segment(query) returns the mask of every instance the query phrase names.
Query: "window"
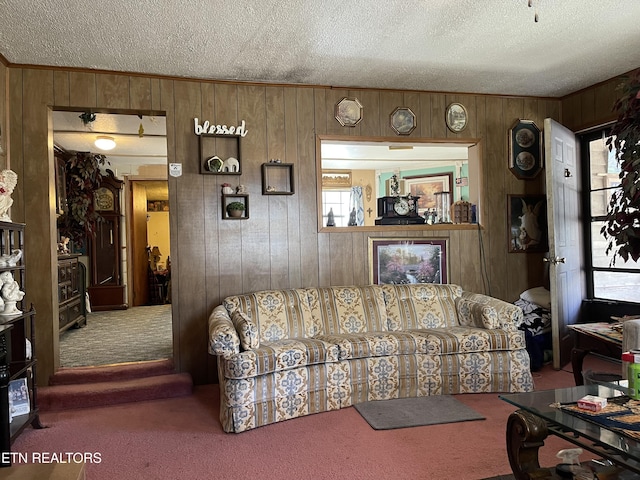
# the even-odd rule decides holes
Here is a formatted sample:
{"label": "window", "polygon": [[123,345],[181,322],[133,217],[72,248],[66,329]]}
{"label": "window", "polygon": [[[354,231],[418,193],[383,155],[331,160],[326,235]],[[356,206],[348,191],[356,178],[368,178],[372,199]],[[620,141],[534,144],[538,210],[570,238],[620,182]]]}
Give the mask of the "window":
{"label": "window", "polygon": [[327,226],[328,214],[332,210],[336,227],[345,227],[348,225],[350,212],[350,207],[351,189],[345,190],[323,190],[322,194],[323,218],[323,225]]}
{"label": "window", "polygon": [[588,298],[628,302],[639,302],[637,292],[640,285],[640,264],[632,261],[626,262],[620,258],[615,258],[615,264],[612,263],[613,253],[605,254],[608,242],[600,232],[605,223],[609,202],[613,191],[619,187],[619,177],[620,169],[614,152],[610,152],[607,145],[608,131],[604,129],[587,133],[580,137],[584,184],[583,192],[588,193],[584,196],[585,226],[584,235],[585,241],[587,285]]}

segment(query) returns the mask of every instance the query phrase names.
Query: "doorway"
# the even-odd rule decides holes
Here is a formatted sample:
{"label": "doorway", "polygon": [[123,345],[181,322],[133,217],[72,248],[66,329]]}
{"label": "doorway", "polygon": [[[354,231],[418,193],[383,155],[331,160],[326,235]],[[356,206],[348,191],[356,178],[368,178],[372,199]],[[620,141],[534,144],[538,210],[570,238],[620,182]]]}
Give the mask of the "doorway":
{"label": "doorway", "polygon": [[[90,366],[171,358],[173,354],[170,291],[170,247],[166,127],[165,116],[137,113],[93,113],[89,111],[53,111],[53,134],[55,147],[68,152],[89,152],[106,156],[106,164],[100,170],[122,182],[120,206],[119,233],[115,238],[107,235],[107,243],[112,246],[117,243],[120,260],[112,259],[118,263],[125,300],[121,305],[112,307],[99,304],[98,308],[92,308],[91,289],[92,275],[91,268],[95,247],[71,246],[72,250],[86,268],[85,284],[89,293],[85,297],[87,309],[87,326],[60,331],[59,352],[61,367]],[[154,237],[148,239],[149,208],[155,208],[166,221],[154,222]],[[109,150],[102,150],[94,144],[98,137],[107,137],[116,144]],[[155,259],[152,269],[150,261]]]}

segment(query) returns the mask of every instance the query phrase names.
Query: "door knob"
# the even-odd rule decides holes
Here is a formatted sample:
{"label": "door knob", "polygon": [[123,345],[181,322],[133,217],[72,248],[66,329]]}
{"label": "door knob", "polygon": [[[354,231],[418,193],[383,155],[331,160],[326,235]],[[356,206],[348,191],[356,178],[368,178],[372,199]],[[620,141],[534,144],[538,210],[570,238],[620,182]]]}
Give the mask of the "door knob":
{"label": "door knob", "polygon": [[553,258],[544,257],[543,260],[543,262],[547,262],[555,265],[559,263],[565,263],[566,258],[564,257],[559,257],[557,256]]}

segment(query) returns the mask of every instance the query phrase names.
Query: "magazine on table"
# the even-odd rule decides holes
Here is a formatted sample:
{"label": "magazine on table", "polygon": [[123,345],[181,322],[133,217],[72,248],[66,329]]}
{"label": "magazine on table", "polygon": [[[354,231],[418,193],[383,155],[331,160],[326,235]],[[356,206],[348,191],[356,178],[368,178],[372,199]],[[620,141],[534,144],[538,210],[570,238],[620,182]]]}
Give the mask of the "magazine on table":
{"label": "magazine on table", "polygon": [[26,378],[20,378],[10,382],[8,387],[9,403],[10,421],[15,417],[20,415],[29,414],[30,410],[29,392]]}

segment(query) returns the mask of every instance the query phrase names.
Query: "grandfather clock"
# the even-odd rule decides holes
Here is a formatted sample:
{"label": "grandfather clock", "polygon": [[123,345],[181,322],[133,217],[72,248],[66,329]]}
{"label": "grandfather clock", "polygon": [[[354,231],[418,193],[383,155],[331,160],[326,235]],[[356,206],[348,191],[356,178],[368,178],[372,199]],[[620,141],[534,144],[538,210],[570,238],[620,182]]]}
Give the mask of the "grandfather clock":
{"label": "grandfather clock", "polygon": [[107,170],[107,175],[103,176],[100,186],[94,193],[94,207],[103,219],[97,222],[95,236],[89,240],[90,274],[90,285],[88,289],[92,311],[126,309],[125,294],[126,287],[123,283],[121,272],[121,249],[120,226],[121,221],[120,198],[122,187],[124,182],[117,179],[111,170]]}

